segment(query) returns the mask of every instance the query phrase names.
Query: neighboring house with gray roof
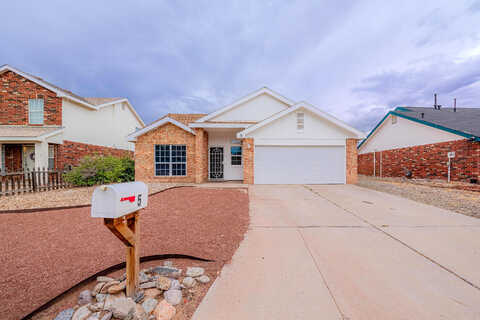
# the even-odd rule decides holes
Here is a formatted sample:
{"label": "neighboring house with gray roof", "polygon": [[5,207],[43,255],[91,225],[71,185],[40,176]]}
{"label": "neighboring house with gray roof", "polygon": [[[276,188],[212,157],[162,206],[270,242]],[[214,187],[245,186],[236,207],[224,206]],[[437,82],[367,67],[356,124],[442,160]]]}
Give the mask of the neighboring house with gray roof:
{"label": "neighboring house with gray roof", "polygon": [[82,97],[48,82],[40,78],[7,65],[2,65],[0,71],[0,171],[15,171],[26,168],[30,169],[47,167],[60,169],[70,165],[76,165],[83,156],[97,154],[128,155],[134,150],[134,144],[126,140],[126,136],[134,130],[144,127],[144,123],[127,98],[94,98]]}
{"label": "neighboring house with gray roof", "polygon": [[456,108],[398,107],[392,111],[388,112],[385,116],[359,145],[359,174],[393,177],[401,177],[406,176],[418,178],[447,179],[449,166],[448,153],[452,157],[450,161],[450,174],[452,180],[475,182],[479,180],[480,156],[480,108]]}

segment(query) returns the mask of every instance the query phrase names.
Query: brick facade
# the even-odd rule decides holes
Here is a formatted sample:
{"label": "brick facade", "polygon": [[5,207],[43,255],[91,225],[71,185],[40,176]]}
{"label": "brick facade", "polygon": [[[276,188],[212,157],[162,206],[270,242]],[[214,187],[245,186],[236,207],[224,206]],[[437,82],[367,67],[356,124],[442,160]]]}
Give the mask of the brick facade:
{"label": "brick facade", "polygon": [[254,184],[254,138],[245,138],[242,140],[243,174],[243,184]]}
{"label": "brick facade", "polygon": [[102,156],[128,157],[133,158],[133,152],[128,150],[119,149],[95,145],[81,143],[70,141],[65,140],[63,144],[57,146],[55,153],[55,161],[57,168],[62,169],[66,168],[69,165],[76,166],[83,157],[87,156],[104,155]]}
{"label": "brick facade", "polygon": [[[168,123],[160,127],[150,131],[138,137],[135,148],[135,179],[146,182],[167,182],[194,183],[197,177],[196,162],[196,136],[170,123]],[[154,148],[156,144],[177,144],[186,145],[187,159],[187,172],[186,176],[155,176],[154,164],[155,160]]]}
{"label": "brick facade", "polygon": [[[412,178],[447,179],[448,174],[447,157],[447,153],[451,151],[455,151],[456,155],[451,164],[451,180],[470,182],[470,179],[480,179],[480,142],[476,142],[467,140],[452,141],[411,147],[388,150],[375,153],[375,175],[385,177],[405,177],[408,170],[412,173]],[[365,175],[374,175],[374,157],[373,153],[367,153],[358,155],[359,173]]]}
{"label": "brick facade", "polygon": [[358,140],[349,138],[350,139],[346,139],[346,184],[356,184],[358,181],[358,163],[357,148],[357,144]]}
{"label": "brick facade", "polygon": [[0,125],[29,125],[28,112],[28,103],[29,99],[44,99],[44,125],[53,125],[62,126],[62,98],[58,97],[55,93],[11,71],[8,71],[0,75]]}

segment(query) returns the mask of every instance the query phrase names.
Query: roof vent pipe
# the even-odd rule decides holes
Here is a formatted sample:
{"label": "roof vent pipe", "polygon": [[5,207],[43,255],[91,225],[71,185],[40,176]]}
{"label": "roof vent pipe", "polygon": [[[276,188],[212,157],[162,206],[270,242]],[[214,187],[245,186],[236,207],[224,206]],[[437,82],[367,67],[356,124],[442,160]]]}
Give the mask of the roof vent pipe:
{"label": "roof vent pipe", "polygon": [[422,111],[421,116],[422,120],[424,117],[424,113]]}
{"label": "roof vent pipe", "polygon": [[442,105],[438,105],[437,102],[437,95],[438,94],[434,93],[434,109],[439,110],[440,110],[441,106]]}
{"label": "roof vent pipe", "polygon": [[456,98],[454,98],[454,102],[453,111],[456,112]]}

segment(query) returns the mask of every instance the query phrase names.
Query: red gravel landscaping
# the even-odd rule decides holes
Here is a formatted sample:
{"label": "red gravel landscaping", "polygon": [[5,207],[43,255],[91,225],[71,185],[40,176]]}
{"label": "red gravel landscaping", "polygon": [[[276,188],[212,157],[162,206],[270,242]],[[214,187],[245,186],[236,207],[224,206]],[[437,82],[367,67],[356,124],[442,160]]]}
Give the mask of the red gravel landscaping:
{"label": "red gravel landscaping", "polygon": [[[0,240],[3,246],[0,261],[0,302],[2,306],[0,313],[0,319],[19,319],[86,278],[113,265],[123,262],[125,258],[125,250],[123,244],[104,227],[102,219],[90,218],[90,207],[77,209],[58,210],[35,213],[13,214],[0,214]],[[150,197],[148,207],[140,214],[141,244],[141,256],[164,254],[181,254],[219,261],[223,264],[229,261],[241,241],[248,226],[248,195],[246,189],[218,189],[185,187],[168,190]]]}

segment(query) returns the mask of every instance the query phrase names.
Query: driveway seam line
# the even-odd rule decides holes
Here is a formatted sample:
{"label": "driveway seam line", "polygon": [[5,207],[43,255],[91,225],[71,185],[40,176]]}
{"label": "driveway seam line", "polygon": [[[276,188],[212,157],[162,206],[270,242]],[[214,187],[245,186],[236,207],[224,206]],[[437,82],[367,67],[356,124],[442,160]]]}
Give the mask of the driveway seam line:
{"label": "driveway seam line", "polygon": [[347,319],[341,309],[332,291],[327,282],[325,277],[321,271],[319,266],[310,249],[300,229],[297,228],[297,231],[302,239],[307,250],[309,254],[312,259],[315,266],[321,277],[323,282],[327,289],[339,313],[340,313],[341,319]]}
{"label": "driveway seam line", "polygon": [[392,239],[398,242],[409,249],[431,262],[439,267],[444,270],[478,290],[480,290],[480,287],[463,277],[458,274],[452,270],[444,266],[438,262],[431,258],[399,239],[385,231],[381,228],[371,223],[367,220],[361,217],[349,210],[341,206],[335,202],[323,196],[309,187],[304,185],[305,188],[311,192],[333,204],[339,208],[361,220],[369,225],[373,228],[383,233]]}

